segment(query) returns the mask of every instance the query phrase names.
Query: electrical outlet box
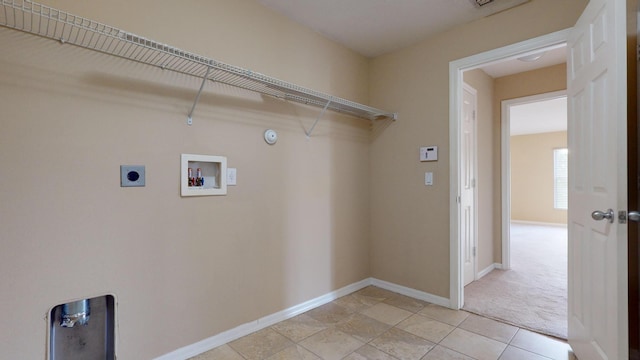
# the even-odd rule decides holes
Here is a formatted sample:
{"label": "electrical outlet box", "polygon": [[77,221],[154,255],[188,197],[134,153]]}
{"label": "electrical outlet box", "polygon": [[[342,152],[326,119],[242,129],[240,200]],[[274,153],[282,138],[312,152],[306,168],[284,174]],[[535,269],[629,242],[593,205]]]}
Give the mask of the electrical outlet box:
{"label": "electrical outlet box", "polygon": [[425,175],[425,185],[428,186],[432,186],[433,184],[433,172],[426,172]]}
{"label": "electrical outlet box", "polygon": [[227,168],[227,185],[229,186],[233,186],[237,185],[237,169],[235,168]]}
{"label": "electrical outlet box", "polygon": [[145,165],[120,165],[121,179],[121,187],[145,187]]}
{"label": "electrical outlet box", "polygon": [[426,147],[421,147],[420,150],[420,161],[424,162],[427,161],[437,161],[438,159],[438,147],[436,146],[430,146]]}

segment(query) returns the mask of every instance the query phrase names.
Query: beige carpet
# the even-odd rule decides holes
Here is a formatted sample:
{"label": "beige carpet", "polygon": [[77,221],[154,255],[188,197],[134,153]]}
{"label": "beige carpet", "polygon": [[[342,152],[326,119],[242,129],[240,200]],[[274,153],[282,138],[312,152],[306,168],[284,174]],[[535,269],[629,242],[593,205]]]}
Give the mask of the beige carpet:
{"label": "beige carpet", "polygon": [[464,309],[470,312],[496,319],[518,326],[560,338],[567,339],[567,227],[560,227],[518,224],[514,223],[511,226],[511,270],[494,270],[479,280],[465,286],[465,304]]}

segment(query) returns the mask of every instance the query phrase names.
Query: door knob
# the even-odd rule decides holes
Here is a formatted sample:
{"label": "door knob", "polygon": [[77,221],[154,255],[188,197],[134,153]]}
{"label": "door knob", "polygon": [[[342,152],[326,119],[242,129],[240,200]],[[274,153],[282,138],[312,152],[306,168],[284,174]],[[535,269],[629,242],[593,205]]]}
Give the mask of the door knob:
{"label": "door knob", "polygon": [[628,220],[636,222],[640,221],[640,212],[636,211],[629,211],[628,216]]}
{"label": "door knob", "polygon": [[[609,209],[605,212],[599,210],[593,211],[591,215],[592,219],[599,221],[605,219],[606,219],[611,223],[613,223],[614,219],[614,211],[611,209]],[[640,220],[640,214],[637,215],[639,215],[638,219]]]}

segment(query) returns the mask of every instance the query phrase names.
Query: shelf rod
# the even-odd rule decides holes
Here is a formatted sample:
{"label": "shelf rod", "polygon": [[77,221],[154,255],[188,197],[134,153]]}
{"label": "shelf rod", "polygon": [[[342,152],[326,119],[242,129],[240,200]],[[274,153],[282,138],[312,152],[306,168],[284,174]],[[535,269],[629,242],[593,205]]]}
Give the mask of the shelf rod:
{"label": "shelf rod", "polygon": [[[211,67],[208,77],[215,73],[215,81],[240,88],[286,99],[300,104],[316,106],[322,108],[329,100],[331,105],[326,109],[365,119],[396,119],[396,115],[385,111],[309,89],[235,66],[223,63],[149,39],[88,19],[78,16],[29,0],[0,0],[0,27],[5,27],[55,40],[126,59],[201,78],[201,66]],[[192,124],[192,116],[203,89],[203,84],[188,116],[188,123]]]}
{"label": "shelf rod", "polygon": [[200,87],[192,107],[188,115],[187,124],[190,125],[193,123],[192,116],[200,97],[211,70],[212,69],[211,62],[208,63],[210,63],[204,76]]}
{"label": "shelf rod", "polygon": [[305,131],[307,138],[308,139],[309,139],[315,127],[324,114],[331,103],[331,100],[329,100],[324,107],[321,112],[316,119],[309,131]]}

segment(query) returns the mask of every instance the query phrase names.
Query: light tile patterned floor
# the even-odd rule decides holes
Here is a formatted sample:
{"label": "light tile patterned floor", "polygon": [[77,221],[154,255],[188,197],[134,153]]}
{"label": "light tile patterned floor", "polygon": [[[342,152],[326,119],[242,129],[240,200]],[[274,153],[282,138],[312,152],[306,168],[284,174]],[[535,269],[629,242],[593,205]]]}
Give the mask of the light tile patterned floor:
{"label": "light tile patterned floor", "polygon": [[462,311],[455,311],[375,287],[371,286],[300,315],[234,341],[193,358],[192,360],[359,360],[367,359],[382,360],[559,360],[575,359],[570,353],[570,347],[564,342]]}

